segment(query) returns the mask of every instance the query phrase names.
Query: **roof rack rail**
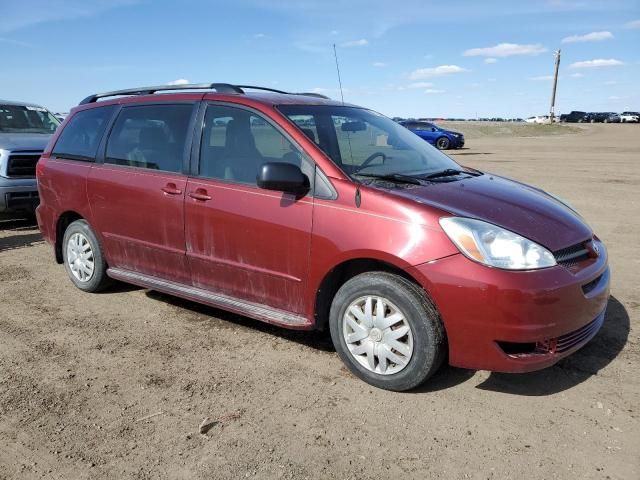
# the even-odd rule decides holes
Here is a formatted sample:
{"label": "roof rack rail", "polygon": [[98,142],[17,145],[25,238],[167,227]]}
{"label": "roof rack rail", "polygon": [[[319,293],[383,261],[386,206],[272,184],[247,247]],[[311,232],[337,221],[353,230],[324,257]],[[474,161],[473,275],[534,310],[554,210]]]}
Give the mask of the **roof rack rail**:
{"label": "roof rack rail", "polygon": [[300,93],[295,93],[295,95],[299,95],[306,96],[315,97],[323,99],[329,99],[331,98],[327,96],[319,93],[311,92],[304,92]]}
{"label": "roof rack rail", "polygon": [[238,85],[236,86],[242,89],[249,89],[260,90],[277,93],[291,95],[297,95],[315,97],[325,99],[329,99],[331,98],[322,94],[311,92],[303,92],[297,93],[288,92],[266,87],[255,86],[245,85]]}
{"label": "roof rack rail", "polygon": [[91,95],[81,101],[80,105],[96,102],[98,99],[115,96],[136,95],[143,95],[152,94],[159,91],[184,90],[190,90],[194,89],[201,90],[215,90],[220,93],[227,93],[244,94],[243,90],[236,86],[224,83],[202,83],[200,84],[166,85],[134,88],[114,91]]}
{"label": "roof rack rail", "polygon": [[202,83],[200,84],[166,85],[154,86],[120,90],[90,95],[81,101],[80,105],[93,103],[102,98],[117,96],[136,95],[149,95],[161,91],[186,90],[215,90],[219,93],[244,94],[244,89],[248,89],[259,90],[282,94],[308,96],[326,99],[330,98],[326,96],[318,93],[307,92],[303,93],[293,93],[266,87],[246,85],[235,85],[223,83]]}

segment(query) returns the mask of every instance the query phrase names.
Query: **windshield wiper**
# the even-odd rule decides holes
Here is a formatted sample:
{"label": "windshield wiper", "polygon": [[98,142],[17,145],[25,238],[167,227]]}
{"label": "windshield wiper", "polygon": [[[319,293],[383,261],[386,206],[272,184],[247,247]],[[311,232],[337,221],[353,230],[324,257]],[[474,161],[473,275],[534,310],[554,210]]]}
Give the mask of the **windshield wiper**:
{"label": "windshield wiper", "polygon": [[481,172],[472,172],[464,170],[452,169],[449,168],[438,172],[433,173],[421,178],[428,179],[433,179],[437,178],[453,176],[463,174],[468,174],[472,176],[477,176],[481,175]]}
{"label": "windshield wiper", "polygon": [[423,185],[423,183],[417,178],[409,176],[396,173],[385,174],[363,173],[355,173],[352,175],[385,180],[398,183],[402,183],[418,185]]}

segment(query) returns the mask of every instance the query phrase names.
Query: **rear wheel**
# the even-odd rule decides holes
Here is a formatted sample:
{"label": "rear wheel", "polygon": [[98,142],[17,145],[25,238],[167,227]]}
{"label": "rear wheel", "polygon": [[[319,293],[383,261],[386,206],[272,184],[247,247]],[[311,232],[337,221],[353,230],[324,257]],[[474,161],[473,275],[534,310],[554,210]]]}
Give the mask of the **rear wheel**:
{"label": "rear wheel", "polygon": [[445,137],[441,137],[437,139],[436,143],[436,147],[441,150],[445,150],[449,148],[450,144],[449,138]]}
{"label": "rear wheel", "polygon": [[334,345],[341,358],[353,373],[366,382],[380,388],[397,391],[409,390],[421,384],[439,368],[445,355],[445,333],[437,311],[421,289],[403,277],[385,272],[371,272],[359,275],[346,282],[339,290],[333,300],[330,313],[330,330]]}
{"label": "rear wheel", "polygon": [[62,248],[64,266],[71,280],[75,286],[84,291],[91,292],[96,292],[105,288],[111,282],[106,274],[107,266],[98,241],[93,231],[85,220],[78,220],[71,223],[67,228],[64,234]]}

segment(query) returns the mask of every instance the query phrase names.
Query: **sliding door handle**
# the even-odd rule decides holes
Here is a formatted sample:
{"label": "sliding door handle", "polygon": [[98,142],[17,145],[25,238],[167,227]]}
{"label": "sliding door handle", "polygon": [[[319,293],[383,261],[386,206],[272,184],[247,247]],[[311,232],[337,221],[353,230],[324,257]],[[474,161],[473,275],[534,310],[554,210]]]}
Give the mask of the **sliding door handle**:
{"label": "sliding door handle", "polygon": [[180,195],[182,194],[182,190],[178,189],[175,183],[166,183],[168,184],[161,188],[161,189],[165,194],[172,195]]}

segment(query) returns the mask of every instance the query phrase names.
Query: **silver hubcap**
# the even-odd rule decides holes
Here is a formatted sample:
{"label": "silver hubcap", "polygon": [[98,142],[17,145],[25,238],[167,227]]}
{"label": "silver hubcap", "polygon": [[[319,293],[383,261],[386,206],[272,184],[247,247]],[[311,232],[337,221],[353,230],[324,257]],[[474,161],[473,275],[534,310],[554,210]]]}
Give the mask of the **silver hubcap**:
{"label": "silver hubcap", "polygon": [[348,306],[343,321],[343,336],[349,351],[358,363],[370,371],[378,374],[387,375],[397,373],[405,368],[410,361],[413,351],[413,338],[411,328],[404,315],[395,305],[385,298],[376,296],[365,296],[357,299]]}
{"label": "silver hubcap", "polygon": [[74,277],[81,282],[89,282],[93,276],[94,270],[94,256],[91,245],[86,237],[80,233],[74,233],[69,239],[67,245],[67,262]]}

